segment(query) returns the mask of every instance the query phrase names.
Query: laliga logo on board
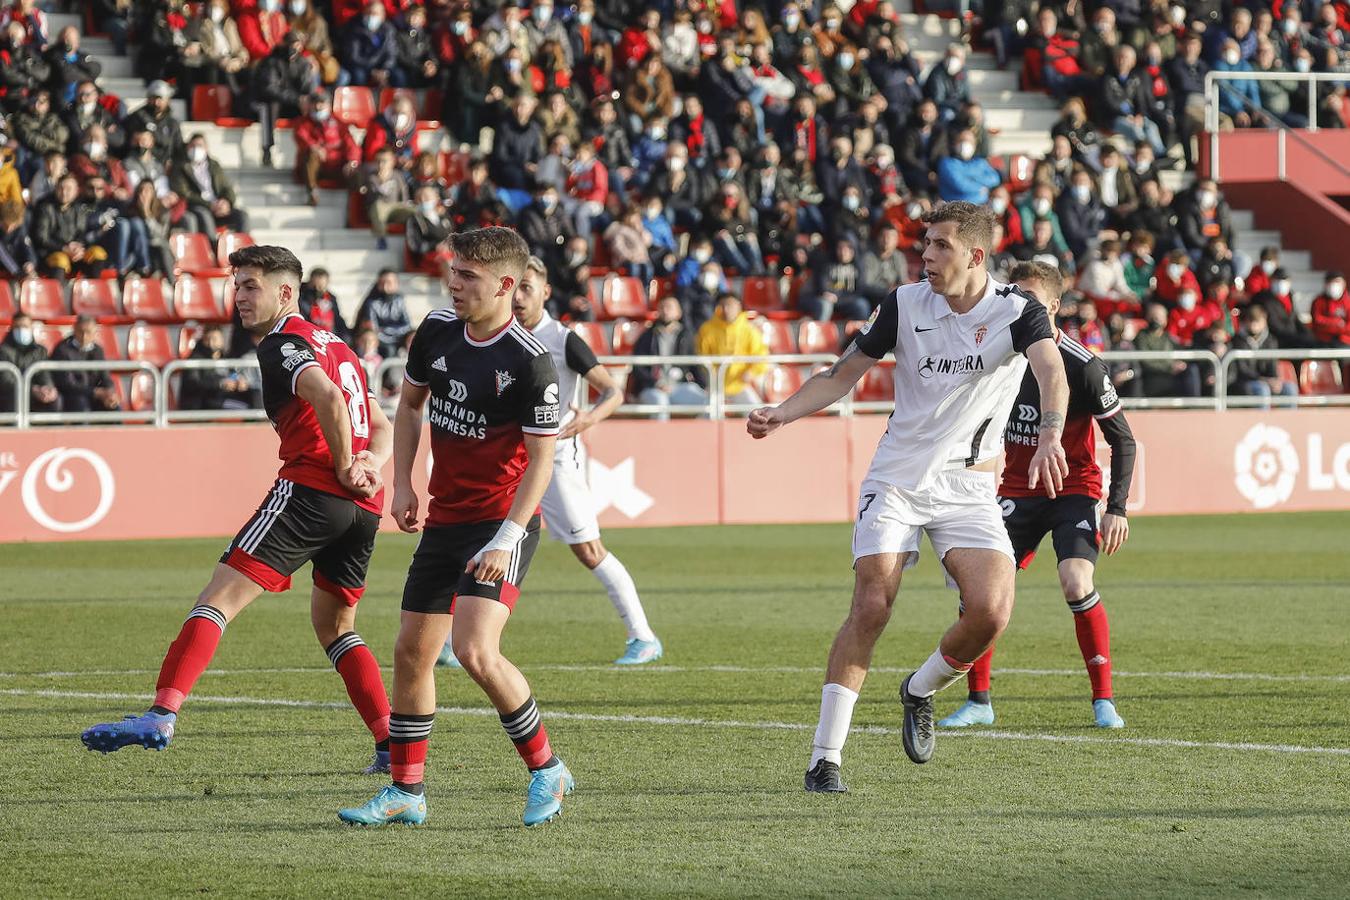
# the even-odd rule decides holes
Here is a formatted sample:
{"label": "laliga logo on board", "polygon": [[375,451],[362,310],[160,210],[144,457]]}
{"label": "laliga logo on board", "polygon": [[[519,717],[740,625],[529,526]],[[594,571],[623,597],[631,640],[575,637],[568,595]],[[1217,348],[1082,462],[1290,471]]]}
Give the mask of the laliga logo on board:
{"label": "laliga logo on board", "polygon": [[[87,530],[103,520],[111,508],[115,498],[115,481],[113,473],[107,462],[95,452],[81,448],[56,447],[43,452],[30,463],[24,473],[20,485],[20,498],[26,510],[33,520],[48,530],[60,533],[74,533]],[[69,465],[76,461],[85,463],[91,468],[98,483],[98,501],[93,511],[82,519],[68,522],[53,517],[43,505],[40,494],[40,487],[55,493],[67,493],[76,485],[76,477]],[[13,454],[0,455],[0,496],[19,474],[17,461]]]}
{"label": "laliga logo on board", "polygon": [[1236,446],[1234,458],[1237,489],[1242,496],[1253,503],[1255,509],[1267,509],[1287,501],[1292,494],[1300,468],[1299,456],[1287,431],[1277,427],[1258,424],[1253,426]]}

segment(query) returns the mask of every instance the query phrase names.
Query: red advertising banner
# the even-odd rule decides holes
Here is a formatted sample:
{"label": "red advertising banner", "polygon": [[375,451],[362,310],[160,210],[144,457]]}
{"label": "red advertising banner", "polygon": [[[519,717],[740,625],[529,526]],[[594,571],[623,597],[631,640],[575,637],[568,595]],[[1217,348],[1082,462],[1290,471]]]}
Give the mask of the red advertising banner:
{"label": "red advertising banner", "polygon": [[[275,434],[265,425],[222,425],[156,429],[134,427],[0,431],[0,542],[217,536],[232,534],[246,521],[271,484],[278,466]],[[887,422],[883,416],[818,417],[803,420],[760,442],[748,438],[742,421],[610,421],[587,434],[589,481],[605,527],[849,521],[854,513],[857,489]],[[1206,412],[1156,411],[1129,415],[1140,449],[1129,510],[1137,514],[1234,513],[1255,511],[1338,510],[1350,508],[1350,409]],[[419,492],[426,493],[426,440],[414,475]],[[1101,459],[1105,468],[1110,454],[1103,445]]]}

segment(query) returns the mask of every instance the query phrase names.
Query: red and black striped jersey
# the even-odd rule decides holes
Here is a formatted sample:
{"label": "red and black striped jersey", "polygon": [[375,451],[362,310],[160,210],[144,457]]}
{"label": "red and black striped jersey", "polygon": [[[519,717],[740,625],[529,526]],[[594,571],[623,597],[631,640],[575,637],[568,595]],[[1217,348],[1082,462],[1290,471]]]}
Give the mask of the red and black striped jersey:
{"label": "red and black striped jersey", "polygon": [[296,313],[280,321],[256,348],[262,377],[264,407],[281,440],[279,456],[283,463],[278,476],[332,494],[348,498],[378,515],[383,509],[383,492],[371,498],[355,497],[338,483],[330,450],[312,406],[294,393],[301,372],[316,366],[341,390],[349,410],[353,456],[368,447],[370,432],[370,404],[376,400],[367,383],[365,371],[355,353],[334,334],[312,324]]}
{"label": "red and black striped jersey", "polygon": [[560,400],[557,370],[547,349],[514,318],[495,334],[483,341],[475,340],[450,309],[430,312],[419,327],[410,348],[404,377],[413,385],[429,388],[432,464],[427,522],[430,527],[506,519],[528,461],[524,435],[557,435],[560,427]]}

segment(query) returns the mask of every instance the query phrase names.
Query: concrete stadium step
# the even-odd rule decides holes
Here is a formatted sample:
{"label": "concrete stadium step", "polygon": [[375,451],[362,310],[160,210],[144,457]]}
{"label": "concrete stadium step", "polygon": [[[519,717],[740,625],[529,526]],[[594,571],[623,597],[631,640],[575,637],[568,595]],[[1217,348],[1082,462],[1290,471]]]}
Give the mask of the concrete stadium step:
{"label": "concrete stadium step", "polygon": [[[338,227],[326,231],[304,226],[272,227],[269,223],[261,221],[250,230],[257,243],[282,244],[296,250],[337,252],[347,257],[340,268],[347,271],[373,270],[385,265],[400,266],[402,259],[402,237],[397,235],[390,238],[388,251],[375,250],[375,237],[367,230]],[[265,210],[255,218],[262,220],[267,219]]]}
{"label": "concrete stadium step", "polygon": [[[1053,108],[1029,108],[1015,105],[1008,108],[999,108],[1004,104],[986,103],[985,120],[988,127],[1014,131],[1034,131],[1043,135],[1047,144],[1050,140],[1050,130],[1059,117],[1058,111]],[[982,104],[985,98],[980,97]]]}

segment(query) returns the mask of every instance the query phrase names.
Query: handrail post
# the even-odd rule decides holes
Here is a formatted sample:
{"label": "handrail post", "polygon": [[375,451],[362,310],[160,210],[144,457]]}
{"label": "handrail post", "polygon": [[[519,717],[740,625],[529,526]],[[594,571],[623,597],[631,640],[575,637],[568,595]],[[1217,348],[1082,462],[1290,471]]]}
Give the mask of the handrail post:
{"label": "handrail post", "polygon": [[1306,80],[1308,99],[1308,129],[1310,133],[1314,133],[1318,130],[1317,123],[1316,109],[1317,93],[1317,80],[1311,77],[1311,73],[1304,73]]}
{"label": "handrail post", "polygon": [[1277,138],[1277,172],[1279,180],[1282,182],[1287,180],[1286,154],[1286,143],[1287,129],[1282,128],[1278,131]]}

